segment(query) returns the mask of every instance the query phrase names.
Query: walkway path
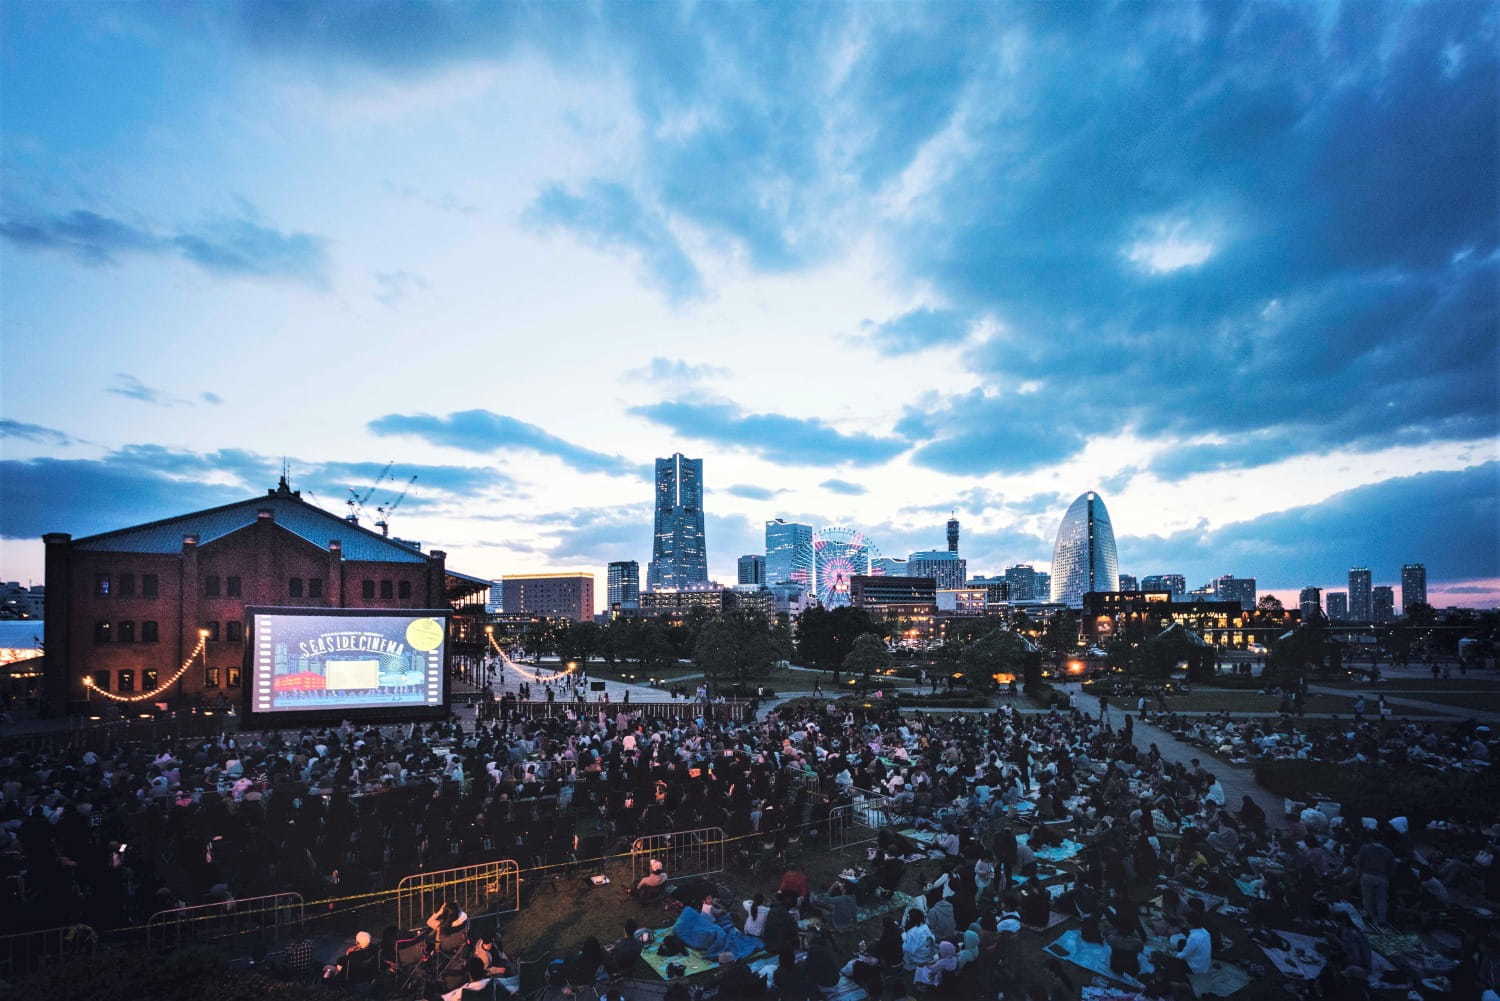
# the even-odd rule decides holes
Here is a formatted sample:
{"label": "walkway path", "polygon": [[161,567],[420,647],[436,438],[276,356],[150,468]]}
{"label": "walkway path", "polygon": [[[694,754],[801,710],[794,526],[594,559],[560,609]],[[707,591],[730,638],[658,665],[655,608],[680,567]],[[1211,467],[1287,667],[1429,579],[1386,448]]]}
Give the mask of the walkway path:
{"label": "walkway path", "polygon": [[[1269,827],[1284,827],[1286,823],[1282,798],[1261,788],[1255,781],[1252,769],[1246,766],[1233,765],[1185,742],[1159,727],[1143,722],[1136,716],[1133,725],[1133,744],[1144,750],[1154,743],[1165,760],[1188,765],[1195,758],[1220,781],[1226,793],[1226,807],[1233,812],[1238,810],[1244,796],[1248,795],[1264,811]],[[1101,709],[1098,699],[1070,686],[1075,706],[1098,719]],[[1109,724],[1116,729],[1123,727],[1126,713],[1112,704],[1108,711]]]}

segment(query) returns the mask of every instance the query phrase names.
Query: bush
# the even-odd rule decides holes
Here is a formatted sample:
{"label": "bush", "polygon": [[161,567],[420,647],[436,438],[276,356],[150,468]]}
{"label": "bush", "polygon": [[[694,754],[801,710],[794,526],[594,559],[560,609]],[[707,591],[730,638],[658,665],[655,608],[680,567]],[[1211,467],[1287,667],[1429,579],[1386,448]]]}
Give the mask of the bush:
{"label": "bush", "polygon": [[1495,816],[1495,803],[1500,800],[1500,774],[1491,769],[1476,773],[1458,770],[1440,770],[1412,765],[1352,764],[1290,760],[1262,761],[1255,766],[1255,778],[1265,789],[1292,800],[1307,801],[1318,795],[1340,803],[1344,816],[1386,818],[1407,816],[1413,830],[1420,830],[1432,818],[1465,823],[1491,823]]}
{"label": "bush", "polygon": [[1039,682],[1026,687],[1026,694],[1035,704],[1044,709],[1056,708],[1065,710],[1069,704],[1069,696],[1046,683]]}

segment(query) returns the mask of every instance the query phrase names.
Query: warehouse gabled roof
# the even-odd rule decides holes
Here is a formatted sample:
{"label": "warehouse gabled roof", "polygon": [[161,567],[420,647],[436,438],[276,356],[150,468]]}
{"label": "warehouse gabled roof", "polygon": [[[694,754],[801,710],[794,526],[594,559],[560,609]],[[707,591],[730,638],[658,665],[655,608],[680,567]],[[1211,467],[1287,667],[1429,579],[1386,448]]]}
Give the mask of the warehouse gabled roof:
{"label": "warehouse gabled roof", "polygon": [[74,549],[109,552],[180,553],[185,535],[195,535],[202,546],[255,523],[261,510],[272,510],[275,524],[325,551],[332,539],[340,542],[343,560],[369,562],[426,563],[423,553],[358,525],[303,500],[299,492],[291,490],[283,479],[278,487],[261,496],[213,508],[74,540]]}

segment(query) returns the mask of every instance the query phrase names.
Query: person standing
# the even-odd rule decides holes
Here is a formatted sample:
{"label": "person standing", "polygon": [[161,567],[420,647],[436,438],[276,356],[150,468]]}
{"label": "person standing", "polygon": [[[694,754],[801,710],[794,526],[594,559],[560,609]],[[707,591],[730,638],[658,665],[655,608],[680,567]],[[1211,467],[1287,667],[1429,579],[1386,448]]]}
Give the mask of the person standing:
{"label": "person standing", "polygon": [[1386,925],[1390,877],[1395,869],[1396,859],[1390,848],[1380,841],[1372,838],[1357,852],[1356,867],[1359,877],[1363,908],[1366,916],[1378,925]]}

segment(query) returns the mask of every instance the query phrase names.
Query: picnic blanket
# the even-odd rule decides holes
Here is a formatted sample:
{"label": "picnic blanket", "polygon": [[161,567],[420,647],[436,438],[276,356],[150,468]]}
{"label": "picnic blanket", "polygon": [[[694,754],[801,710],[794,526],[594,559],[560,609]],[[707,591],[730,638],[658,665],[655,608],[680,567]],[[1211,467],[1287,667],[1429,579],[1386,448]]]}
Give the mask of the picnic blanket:
{"label": "picnic blanket", "polygon": [[1037,864],[1034,876],[1018,875],[1013,876],[1011,881],[1018,885],[1034,880],[1044,882],[1068,875],[1066,871],[1055,866]]}
{"label": "picnic blanket", "polygon": [[1189,981],[1196,996],[1201,997],[1208,995],[1227,997],[1232,995],[1248,985],[1250,978],[1247,972],[1238,966],[1219,960],[1214,960],[1209,971],[1201,974],[1190,974]]}
{"label": "picnic blanket", "polygon": [[642,950],[641,957],[654,972],[665,981],[671,979],[667,973],[667,966],[674,963],[681,964],[684,968],[683,977],[689,977],[720,968],[716,955],[711,960],[690,949],[685,953],[673,956],[663,956],[659,954],[660,945],[667,935],[673,931],[672,927],[655,930],[653,934],[653,944]]}
{"label": "picnic blanket", "polygon": [[722,953],[730,953],[736,959],[743,959],[761,950],[762,944],[760,939],[747,935],[733,927],[720,924],[697,908],[687,907],[681,911],[672,929],[689,948],[715,958]]}
{"label": "picnic blanket", "polygon": [[1034,849],[1034,853],[1038,859],[1043,859],[1048,861],[1057,862],[1068,860],[1078,855],[1084,849],[1083,845],[1070,839],[1064,839],[1063,844]]}
{"label": "picnic blanket", "polygon": [[[1110,948],[1105,944],[1083,942],[1079,929],[1070,929],[1045,948],[1047,952],[1108,980],[1134,987],[1143,986],[1139,980],[1129,974],[1117,973],[1110,969]],[[1215,959],[1209,970],[1203,973],[1189,975],[1189,983],[1197,997],[1210,995],[1228,997],[1249,984],[1249,975],[1238,966]],[[1152,951],[1167,951],[1171,946],[1167,941],[1154,938],[1147,941],[1138,958],[1142,973],[1155,972],[1149,957]]]}
{"label": "picnic blanket", "polygon": [[867,907],[860,908],[857,914],[857,922],[862,923],[872,918],[877,917],[898,909],[904,913],[905,909],[914,903],[916,898],[902,892],[894,892],[888,900],[878,901]]}
{"label": "picnic blanket", "polygon": [[1314,980],[1322,973],[1327,961],[1318,951],[1318,940],[1310,936],[1278,929],[1273,932],[1287,943],[1288,948],[1284,949],[1262,945],[1261,949],[1281,973],[1288,976],[1306,980]]}
{"label": "picnic blanket", "polygon": [[1082,1001],[1148,1001],[1147,995],[1132,990],[1110,986],[1084,986],[1081,992]]}

